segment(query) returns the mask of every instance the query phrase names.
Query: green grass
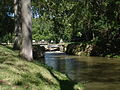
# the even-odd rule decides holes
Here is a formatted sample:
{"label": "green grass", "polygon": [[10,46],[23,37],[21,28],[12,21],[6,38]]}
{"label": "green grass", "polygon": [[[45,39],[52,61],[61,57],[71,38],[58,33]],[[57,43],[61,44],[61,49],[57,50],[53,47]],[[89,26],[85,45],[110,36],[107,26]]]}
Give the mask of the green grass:
{"label": "green grass", "polygon": [[19,52],[17,51],[12,50],[12,48],[3,46],[0,45],[0,90],[83,90],[81,84],[71,81],[67,76],[56,71],[52,69],[47,66],[35,61],[31,62],[29,62],[19,57]]}

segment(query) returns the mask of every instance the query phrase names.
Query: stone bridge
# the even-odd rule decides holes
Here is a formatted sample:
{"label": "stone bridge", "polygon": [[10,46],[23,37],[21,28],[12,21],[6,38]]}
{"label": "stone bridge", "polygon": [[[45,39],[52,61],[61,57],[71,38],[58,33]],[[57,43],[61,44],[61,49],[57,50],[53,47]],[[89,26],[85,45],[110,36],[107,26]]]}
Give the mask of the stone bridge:
{"label": "stone bridge", "polygon": [[59,51],[64,52],[66,49],[65,44],[61,43],[63,44],[55,44],[43,43],[33,43],[33,45],[40,45],[42,48],[42,46],[45,47],[46,52],[47,51]]}

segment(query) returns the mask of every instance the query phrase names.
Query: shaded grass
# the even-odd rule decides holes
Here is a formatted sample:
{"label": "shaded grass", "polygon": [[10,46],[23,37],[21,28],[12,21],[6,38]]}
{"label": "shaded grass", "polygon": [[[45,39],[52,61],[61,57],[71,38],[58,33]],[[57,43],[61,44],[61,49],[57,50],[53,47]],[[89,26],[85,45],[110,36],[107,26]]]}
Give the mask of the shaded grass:
{"label": "shaded grass", "polygon": [[65,75],[58,72],[45,65],[42,64],[35,61],[31,62],[29,62],[19,57],[18,58],[19,54],[18,51],[13,51],[12,48],[3,46],[0,46],[0,90],[75,90],[73,89],[79,90],[83,90],[83,88],[78,84],[77,83],[72,81],[66,76]]}

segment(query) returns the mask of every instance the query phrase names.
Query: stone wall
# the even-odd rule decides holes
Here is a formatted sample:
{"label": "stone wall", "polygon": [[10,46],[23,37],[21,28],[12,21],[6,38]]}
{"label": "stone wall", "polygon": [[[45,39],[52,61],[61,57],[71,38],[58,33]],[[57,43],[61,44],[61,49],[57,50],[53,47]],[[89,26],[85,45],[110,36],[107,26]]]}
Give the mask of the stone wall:
{"label": "stone wall", "polygon": [[86,44],[80,43],[82,44],[69,44],[67,47],[66,53],[69,54],[73,55],[86,56],[90,56],[91,53],[93,49],[94,45],[90,44]]}
{"label": "stone wall", "polygon": [[44,58],[45,48],[44,46],[37,45],[33,45],[33,58],[36,59]]}

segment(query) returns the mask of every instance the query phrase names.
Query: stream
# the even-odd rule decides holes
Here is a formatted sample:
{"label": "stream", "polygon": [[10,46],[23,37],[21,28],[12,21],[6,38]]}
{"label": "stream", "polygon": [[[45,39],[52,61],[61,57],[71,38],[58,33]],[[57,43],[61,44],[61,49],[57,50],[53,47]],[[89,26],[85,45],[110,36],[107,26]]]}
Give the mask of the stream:
{"label": "stream", "polygon": [[114,58],[95,57],[78,56],[68,55],[64,54],[66,53],[62,53],[58,51],[54,52],[46,52],[45,54],[45,58],[44,63],[51,67],[52,67],[57,70],[61,72],[66,74],[69,78],[75,81],[77,81],[83,83],[83,84],[86,89],[87,90],[120,90],[120,59]]}

